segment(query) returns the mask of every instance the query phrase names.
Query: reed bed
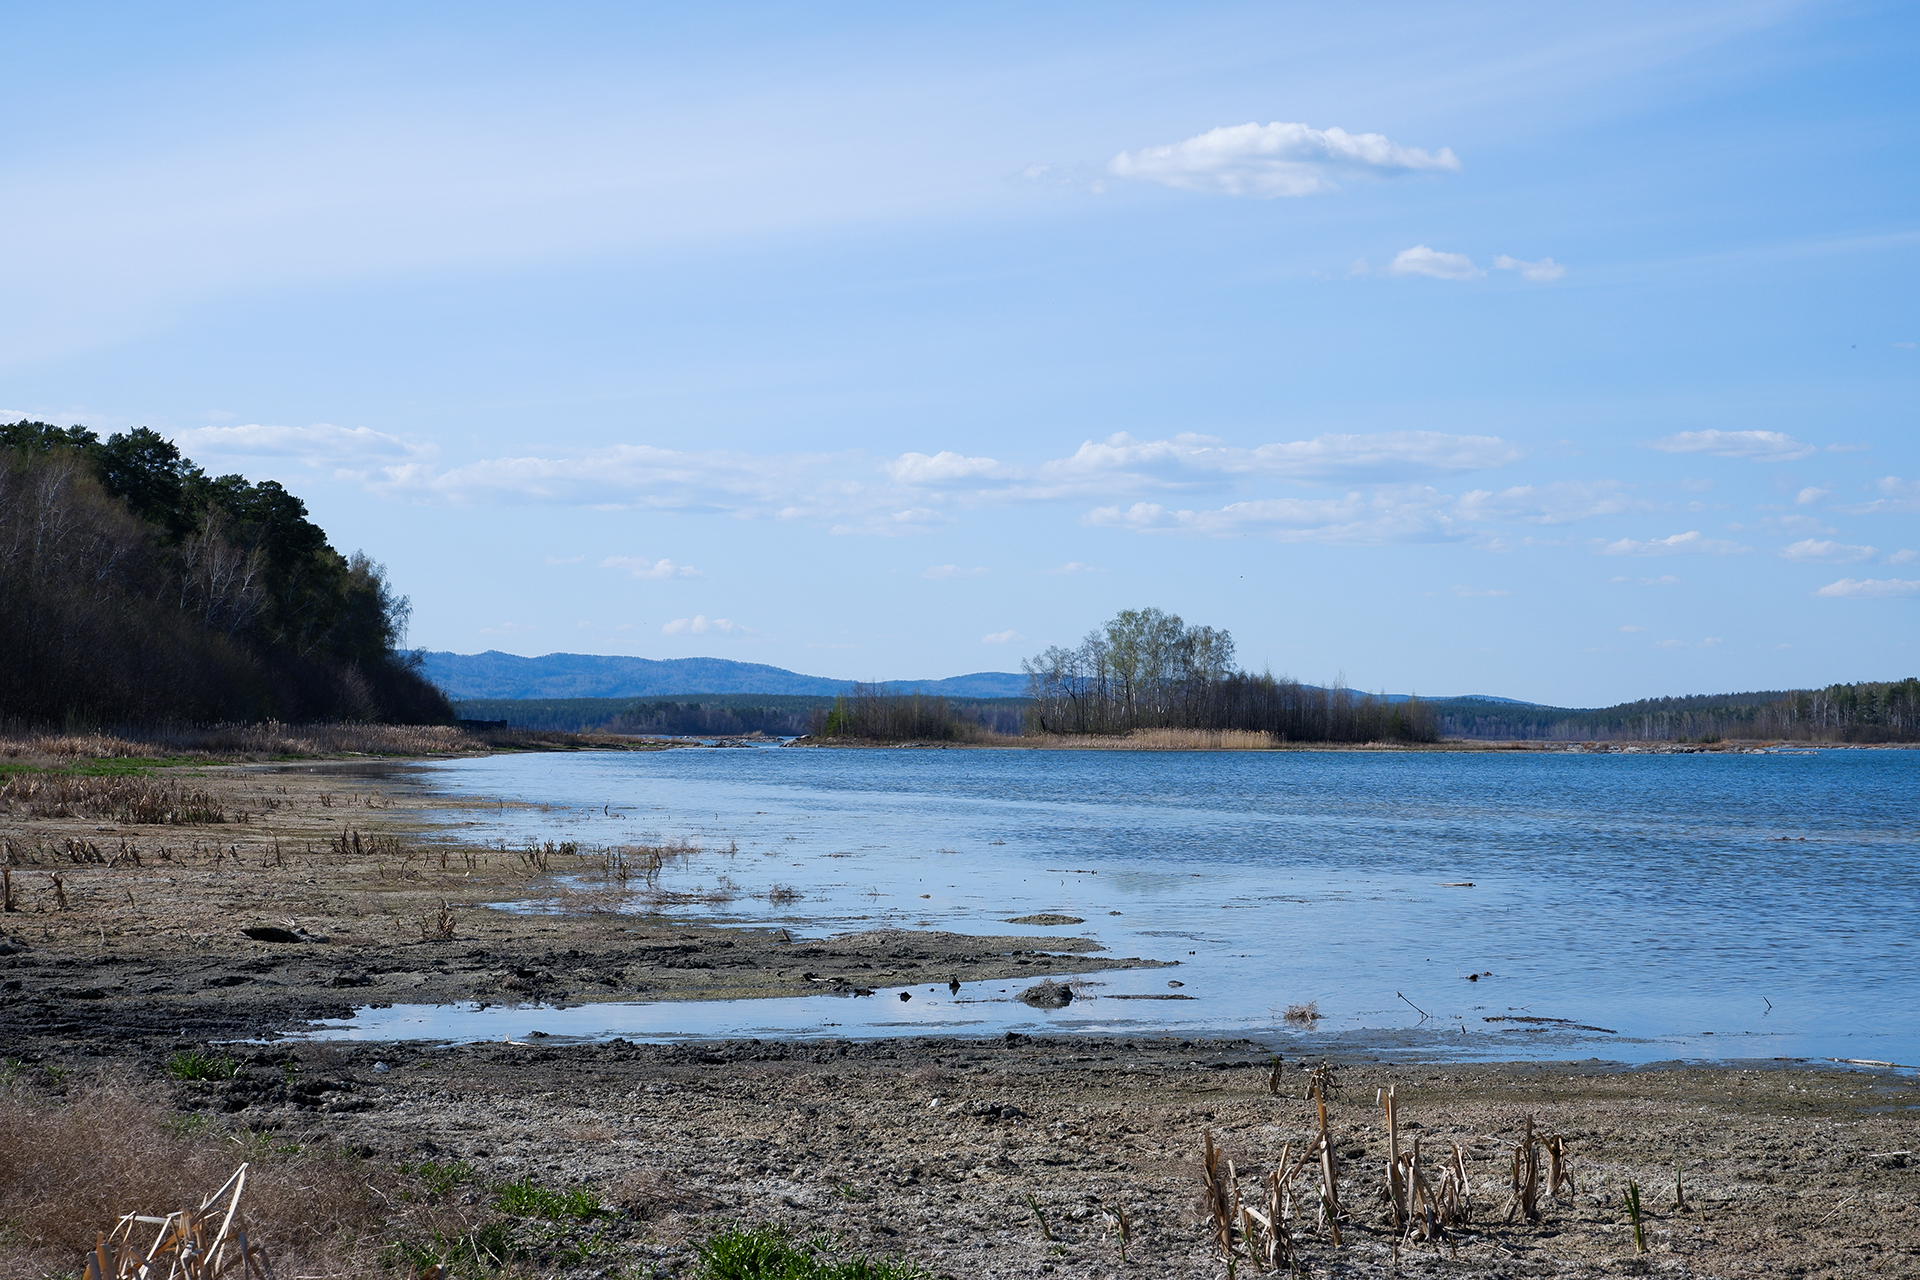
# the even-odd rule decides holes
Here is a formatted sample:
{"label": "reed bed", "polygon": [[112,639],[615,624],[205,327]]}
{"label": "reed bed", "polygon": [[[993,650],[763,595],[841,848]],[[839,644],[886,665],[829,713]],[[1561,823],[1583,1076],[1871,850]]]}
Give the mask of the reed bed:
{"label": "reed bed", "polygon": [[206,789],[169,781],[164,782],[142,777],[98,777],[55,775],[20,775],[0,784],[0,814],[45,818],[96,818],[129,825],[210,825],[228,821],[223,803]]}
{"label": "reed bed", "polygon": [[1268,732],[1231,729],[1150,728],[1133,730],[1125,734],[1046,734],[1016,739],[1020,746],[1056,749],[1199,751],[1270,750],[1279,746],[1279,738]]}
{"label": "reed bed", "polygon": [[[1264,1175],[1254,1172],[1254,1193],[1243,1192],[1243,1173],[1217,1146],[1210,1130],[1201,1131],[1201,1219],[1230,1278],[1243,1260],[1260,1270],[1304,1274],[1301,1245],[1307,1232],[1324,1233],[1325,1242],[1336,1249],[1345,1247],[1341,1227],[1365,1225],[1341,1198],[1342,1171],[1326,1101],[1339,1087],[1332,1069],[1324,1064],[1311,1071],[1307,1096],[1314,1103],[1317,1128],[1303,1143],[1285,1142],[1275,1168]],[[1457,1235],[1471,1223],[1474,1205],[1466,1151],[1455,1141],[1435,1155],[1418,1135],[1403,1149],[1397,1088],[1386,1088],[1379,1093],[1387,1136],[1385,1169],[1377,1200],[1387,1209],[1383,1228],[1396,1255],[1401,1241],[1448,1246],[1458,1258]],[[1565,1137],[1540,1133],[1531,1114],[1511,1149],[1505,1223],[1543,1221],[1542,1198],[1572,1197],[1576,1188]],[[1278,1059],[1269,1090],[1277,1092]],[[1349,1179],[1350,1205],[1357,1190]]]}

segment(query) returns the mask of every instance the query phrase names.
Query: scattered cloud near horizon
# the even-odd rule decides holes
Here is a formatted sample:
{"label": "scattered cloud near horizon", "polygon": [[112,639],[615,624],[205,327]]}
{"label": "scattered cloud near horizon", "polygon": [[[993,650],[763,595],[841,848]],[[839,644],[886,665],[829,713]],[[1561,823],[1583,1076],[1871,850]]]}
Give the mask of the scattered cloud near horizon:
{"label": "scattered cloud near horizon", "polygon": [[1422,244],[1400,251],[1384,269],[1385,274],[1401,276],[1417,275],[1446,280],[1461,281],[1479,278],[1486,274],[1468,255],[1435,250]]}
{"label": "scattered cloud near horizon", "polygon": [[973,578],[987,576],[992,572],[987,567],[964,567],[954,564],[945,564],[929,567],[923,571],[921,577],[929,579]]}
{"label": "scattered cloud near horizon", "polygon": [[623,569],[636,579],[659,579],[692,576],[703,576],[699,570],[689,565],[679,565],[670,559],[649,560],[643,557],[609,556],[600,561],[600,567]]}
{"label": "scattered cloud near horizon", "polygon": [[1834,541],[1808,538],[1794,543],[1780,551],[1780,557],[1790,560],[1805,562],[1852,563],[1872,558],[1879,553],[1877,548],[1871,546],[1842,544]]}
{"label": "scattered cloud near horizon", "polygon": [[1496,269],[1517,271],[1524,278],[1530,281],[1545,283],[1560,279],[1565,275],[1566,267],[1549,256],[1530,262],[1503,254],[1496,257],[1493,264]]}
{"label": "scattered cloud near horizon", "polygon": [[1890,579],[1871,579],[1859,580],[1844,578],[1815,590],[1813,594],[1819,597],[1855,597],[1878,598],[1905,597],[1920,595],[1920,580]]}
{"label": "scattered cloud near horizon", "polygon": [[1764,430],[1728,431],[1710,429],[1679,433],[1650,443],[1649,447],[1668,453],[1705,453],[1715,456],[1767,462],[1795,461],[1810,456],[1818,450],[1816,446],[1805,444],[1784,433]]}
{"label": "scattered cloud near horizon", "polygon": [[1708,538],[1698,531],[1688,531],[1662,539],[1638,540],[1623,538],[1610,541],[1596,539],[1593,544],[1596,554],[1647,556],[1690,553],[1723,555],[1747,553],[1753,549],[1733,541]]}
{"label": "scattered cloud near horizon", "polygon": [[1174,143],[1121,152],[1109,161],[1106,171],[1115,178],[1138,180],[1203,193],[1264,198],[1300,197],[1340,191],[1339,180],[1356,177],[1393,178],[1419,172],[1458,172],[1463,166],[1450,148],[1429,151],[1396,143],[1379,133],[1352,134],[1337,126],[1321,130],[1302,123],[1273,122],[1263,125],[1251,122],[1242,125],[1219,127]]}
{"label": "scattered cloud near horizon", "polygon": [[981,637],[981,642],[988,644],[1004,644],[1024,640],[1026,637],[1015,630],[1009,629],[1002,631],[989,633]]}
{"label": "scattered cloud near horizon", "polygon": [[726,618],[709,618],[704,615],[697,615],[691,618],[677,618],[661,626],[662,633],[668,635],[720,633],[724,634],[745,633],[748,629]]}

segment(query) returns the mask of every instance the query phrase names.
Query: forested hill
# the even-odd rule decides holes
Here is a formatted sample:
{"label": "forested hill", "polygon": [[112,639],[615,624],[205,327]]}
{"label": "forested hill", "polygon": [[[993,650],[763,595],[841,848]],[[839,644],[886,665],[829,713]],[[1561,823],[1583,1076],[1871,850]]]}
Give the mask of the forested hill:
{"label": "forested hill", "polygon": [[1897,681],[1838,684],[1819,689],[1762,691],[1647,699],[1596,709],[1559,708],[1479,698],[1438,699],[1427,704],[1443,736],[1487,740],[1630,741],[1718,741],[1723,739],[1864,742],[1908,742],[1920,740],[1920,678]]}
{"label": "forested hill", "polygon": [[[424,653],[423,673],[455,699],[557,699],[669,697],[696,694],[747,694],[831,697],[850,689],[850,681],[801,674],[769,665],[715,658],[653,659],[623,656],[556,653],[531,658],[495,651],[469,655],[434,651]],[[984,672],[944,679],[893,681],[884,686],[894,691],[976,698],[1018,697],[1026,694],[1028,677],[1016,673]]]}
{"label": "forested hill", "polygon": [[378,719],[409,722],[450,721],[452,708],[400,650],[409,604],[391,590],[382,568],[364,555],[342,556],[308,518],[305,504],[274,481],[251,483],[239,475],[210,476],[164,438],[144,428],[101,439],[88,429],[25,421],[0,425],[0,668],[0,719],[46,724],[142,724],[253,720]]}

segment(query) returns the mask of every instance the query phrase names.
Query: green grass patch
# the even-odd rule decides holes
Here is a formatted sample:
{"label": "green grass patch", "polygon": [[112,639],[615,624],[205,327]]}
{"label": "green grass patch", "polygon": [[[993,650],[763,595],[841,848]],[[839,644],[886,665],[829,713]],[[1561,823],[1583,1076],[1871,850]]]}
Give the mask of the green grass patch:
{"label": "green grass patch", "polygon": [[240,1073],[242,1064],[236,1059],[222,1055],[207,1053],[196,1049],[177,1052],[169,1057],[163,1067],[164,1072],[169,1078],[186,1081],[231,1080]]}
{"label": "green grass patch", "polygon": [[563,1192],[540,1186],[527,1178],[499,1186],[494,1207],[501,1212],[523,1217],[542,1218],[555,1221],[574,1219],[586,1220],[601,1216],[604,1212],[598,1196],[586,1188],[576,1188]]}
{"label": "green grass patch", "polygon": [[442,1162],[429,1161],[413,1166],[403,1166],[403,1172],[417,1179],[424,1190],[433,1195],[444,1196],[456,1187],[473,1180],[476,1176],[476,1170],[468,1162],[455,1160]]}
{"label": "green grass patch", "polygon": [[777,1225],[723,1230],[697,1246],[700,1280],[931,1280],[931,1273],[912,1262],[899,1259],[877,1259],[848,1251],[844,1240],[823,1236],[802,1240]]}
{"label": "green grass patch", "polygon": [[20,774],[36,774],[57,777],[121,777],[144,776],[154,770],[207,762],[189,757],[105,757],[75,761],[70,764],[53,768],[16,759],[0,760],[0,779]]}

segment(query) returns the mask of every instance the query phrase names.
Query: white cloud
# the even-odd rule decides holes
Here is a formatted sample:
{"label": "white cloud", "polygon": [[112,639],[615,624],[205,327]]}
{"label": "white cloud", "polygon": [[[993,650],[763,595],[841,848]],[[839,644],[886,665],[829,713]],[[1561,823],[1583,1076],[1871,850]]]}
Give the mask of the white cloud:
{"label": "white cloud", "polygon": [[1655,577],[1632,578],[1624,576],[1616,576],[1609,580],[1614,583],[1634,583],[1638,585],[1655,586],[1663,586],[1678,585],[1681,580],[1676,576],[1668,574]]}
{"label": "white cloud", "polygon": [[967,457],[953,451],[943,451],[933,456],[911,451],[883,465],[883,470],[898,484],[919,486],[948,484],[958,481],[1002,477],[1010,472],[994,459],[982,457]]}
{"label": "white cloud", "polygon": [[[862,524],[840,523],[833,526],[830,533],[839,536],[903,536],[926,533],[943,524],[952,522],[954,517],[927,507],[912,507],[868,516]],[[805,513],[797,509],[790,509],[781,515],[797,515]]]}
{"label": "white cloud", "polygon": [[991,571],[984,567],[962,567],[955,564],[947,564],[928,567],[921,576],[928,579],[943,579],[970,578],[987,576]]}
{"label": "white cloud", "polygon": [[1095,573],[1103,571],[1080,562],[1071,561],[1053,569],[1041,571],[1044,575],[1053,576],[1062,576]]}
{"label": "white cloud", "polygon": [[722,618],[709,619],[704,615],[697,615],[691,618],[675,619],[663,625],[661,629],[663,634],[671,635],[692,634],[698,635],[713,632],[728,633],[745,633],[748,629],[728,619]]}
{"label": "white cloud", "polygon": [[1717,456],[1768,462],[1799,460],[1814,453],[1817,447],[1805,444],[1784,433],[1758,430],[1732,431],[1709,429],[1695,432],[1684,432],[1652,442],[1650,447],[1669,453],[1706,453]]}
{"label": "white cloud", "polygon": [[1812,594],[1822,597],[1857,597],[1880,598],[1903,597],[1920,595],[1920,580],[1884,579],[1855,580],[1850,578],[1844,578],[1819,589]]}
{"label": "white cloud", "polygon": [[1622,633],[1631,634],[1644,632],[1646,628],[1635,625],[1623,625],[1617,629]]}
{"label": "white cloud", "polygon": [[1004,644],[1024,640],[1024,636],[1013,629],[986,634],[981,639],[981,643],[994,644]]}
{"label": "white cloud", "polygon": [[1215,128],[1180,142],[1119,153],[1108,163],[1107,172],[1116,177],[1149,181],[1187,190],[1235,196],[1297,197],[1338,191],[1338,178],[1355,176],[1394,177],[1420,171],[1459,171],[1460,161],[1448,147],[1434,152],[1398,144],[1377,133],[1350,134],[1337,126],[1319,131],[1304,124],[1275,122]]}
{"label": "white cloud", "polygon": [[1910,549],[1904,549],[1891,554],[1887,558],[1887,563],[1896,565],[1910,563],[1920,559],[1920,552]]}
{"label": "white cloud", "polygon": [[349,428],[322,423],[303,427],[256,424],[194,428],[176,434],[173,439],[184,453],[212,469],[239,460],[293,460],[308,466],[333,470],[351,478],[365,478],[376,468],[423,461],[436,455],[439,449],[364,427]]}
{"label": "white cloud", "polygon": [[1362,434],[1326,434],[1307,440],[1264,444],[1250,449],[1231,446],[1214,437],[1187,432],[1168,439],[1141,441],[1122,431],[1102,441],[1085,441],[1073,455],[1043,464],[1032,477],[1036,492],[1060,492],[1112,486],[1118,477],[1128,477],[1140,485],[1170,487],[1226,476],[1261,476],[1301,480],[1387,480],[1496,467],[1521,459],[1520,449],[1497,437],[1455,435],[1425,430]]}
{"label": "white cloud", "polygon": [[1384,269],[1386,273],[1396,275],[1422,275],[1440,279],[1460,281],[1478,278],[1486,274],[1467,255],[1434,250],[1423,244],[1400,251]]}
{"label": "white cloud", "polygon": [[609,556],[601,561],[599,567],[625,569],[636,579],[663,579],[676,577],[701,576],[700,571],[691,566],[677,564],[669,559],[650,560],[642,557]]}
{"label": "white cloud", "polygon": [[1801,489],[1796,496],[1796,503],[1802,505],[1810,505],[1832,495],[1830,490],[1810,486]]}
{"label": "white cloud", "polygon": [[1456,586],[1453,590],[1454,596],[1462,598],[1492,598],[1507,597],[1511,595],[1511,591],[1499,589],[1488,589],[1480,590],[1472,589],[1462,586]]}
{"label": "white cloud", "polygon": [[1642,541],[1624,538],[1611,541],[1595,540],[1594,546],[1597,554],[1646,556],[1690,553],[1713,554],[1744,554],[1752,549],[1732,541],[1706,538],[1699,531],[1690,531],[1665,538]]}
{"label": "white cloud", "polygon": [[1516,270],[1527,280],[1538,282],[1551,282],[1565,275],[1565,267],[1549,256],[1533,262],[1518,259],[1504,254],[1494,258],[1494,268],[1504,270]]}
{"label": "white cloud", "polygon": [[1880,493],[1883,497],[1848,509],[1856,513],[1906,512],[1920,512],[1920,480],[1906,480],[1893,476],[1886,476],[1873,483],[1869,488]]}
{"label": "white cloud", "polygon": [[1873,546],[1847,545],[1832,541],[1808,538],[1794,543],[1783,549],[1779,554],[1785,559],[1802,562],[1852,563],[1871,558],[1879,553]]}
{"label": "white cloud", "polygon": [[1645,510],[1648,505],[1627,495],[1618,481],[1556,482],[1539,486],[1517,486],[1497,493],[1484,490],[1469,491],[1459,499],[1459,512],[1462,518],[1472,520],[1514,520],[1538,524],[1559,524],[1599,515],[1617,514],[1631,510]]}
{"label": "white cloud", "polygon": [[1138,502],[1127,507],[1113,506],[1097,508],[1086,515],[1087,524],[1124,528],[1144,533],[1177,533],[1222,536],[1265,534],[1284,541],[1359,544],[1436,541],[1465,536],[1451,512],[1451,499],[1429,488],[1409,486],[1326,499],[1269,499],[1237,502],[1212,510],[1172,509],[1157,503]]}

